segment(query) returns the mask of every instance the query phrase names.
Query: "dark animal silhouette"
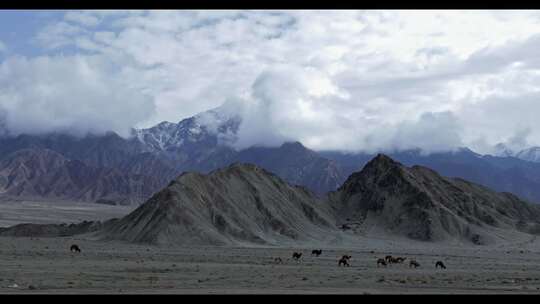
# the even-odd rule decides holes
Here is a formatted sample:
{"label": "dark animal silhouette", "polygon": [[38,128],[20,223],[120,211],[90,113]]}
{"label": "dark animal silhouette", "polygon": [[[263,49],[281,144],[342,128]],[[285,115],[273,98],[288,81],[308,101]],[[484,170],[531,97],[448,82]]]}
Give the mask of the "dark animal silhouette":
{"label": "dark animal silhouette", "polygon": [[401,257],[397,257],[387,256],[386,255],[385,260],[388,264],[396,264],[403,263],[406,258]]}
{"label": "dark animal silhouette", "polygon": [[341,265],[349,267],[350,265],[346,259],[340,259],[338,262],[338,266],[342,266]]}
{"label": "dark animal silhouette", "polygon": [[435,268],[441,267],[442,269],[446,269],[446,267],[442,261],[437,261],[435,265],[437,267]]}
{"label": "dark animal silhouette", "polygon": [[78,245],[74,244],[72,246],[71,244],[70,251],[73,252],[78,252],[80,253],[81,251]]}
{"label": "dark animal silhouette", "polygon": [[292,259],[299,260],[301,258],[302,254],[303,253],[294,252],[292,256],[294,258]]}
{"label": "dark animal silhouette", "polygon": [[420,264],[415,260],[410,260],[409,267],[412,268],[410,267],[414,267],[416,268],[420,266]]}
{"label": "dark animal silhouette", "polygon": [[387,265],[387,261],[386,263],[385,259],[379,258],[377,261],[377,267],[379,267],[379,265],[382,265],[386,267]]}
{"label": "dark animal silhouette", "polygon": [[351,228],[350,226],[346,224],[342,224],[341,228],[340,229],[344,231],[346,230],[350,230]]}
{"label": "dark animal silhouette", "polygon": [[395,263],[402,263],[407,259],[403,257],[402,257],[398,257],[395,259]]}
{"label": "dark animal silhouette", "polygon": [[352,256],[345,255],[344,254],[338,262],[338,266],[341,266],[343,263],[343,266],[345,266],[349,267],[351,265],[348,262],[348,261],[351,257]]}
{"label": "dark animal silhouette", "polygon": [[322,250],[320,249],[318,250],[312,250],[311,255],[315,255],[318,256],[322,254]]}

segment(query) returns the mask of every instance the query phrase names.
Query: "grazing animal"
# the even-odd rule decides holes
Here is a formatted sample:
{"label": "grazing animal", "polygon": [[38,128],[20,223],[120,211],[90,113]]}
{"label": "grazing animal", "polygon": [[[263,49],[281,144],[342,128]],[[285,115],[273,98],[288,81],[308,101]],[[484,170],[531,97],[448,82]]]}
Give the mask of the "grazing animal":
{"label": "grazing animal", "polygon": [[377,267],[379,267],[379,265],[382,265],[386,267],[387,265],[387,261],[386,263],[385,259],[379,258],[377,261]]}
{"label": "grazing animal", "polygon": [[72,246],[71,244],[70,251],[71,252],[78,252],[80,253],[81,251],[78,245],[74,244]]}
{"label": "grazing animal", "polygon": [[322,254],[322,250],[320,249],[318,250],[312,250],[311,255],[316,255],[317,257]]}
{"label": "grazing animal", "polygon": [[395,259],[396,263],[402,263],[407,259],[403,257],[402,257],[398,257]]}
{"label": "grazing animal", "polygon": [[274,257],[274,262],[277,263],[282,264],[283,262],[283,260],[279,257],[275,258]]}
{"label": "grazing animal", "polygon": [[416,268],[420,266],[420,264],[415,260],[410,260],[409,266],[410,268],[414,266]]}
{"label": "grazing animal", "polygon": [[406,258],[401,257],[397,257],[387,256],[386,258],[385,256],[385,261],[389,264],[394,264],[403,263]]}
{"label": "grazing animal", "polygon": [[437,261],[435,265],[437,269],[439,267],[440,267],[444,269],[446,269],[446,267],[442,261]]}
{"label": "grazing animal", "polygon": [[346,224],[342,224],[341,228],[340,229],[344,231],[346,230],[350,230],[351,228],[350,226]]}
{"label": "grazing animal", "polygon": [[294,258],[292,259],[299,260],[301,258],[302,254],[303,253],[294,252],[292,256]]}
{"label": "grazing animal", "polygon": [[349,267],[351,265],[348,262],[348,260],[352,257],[348,255],[343,255],[339,261],[338,262],[338,266],[341,266],[343,263],[343,266],[345,266]]}

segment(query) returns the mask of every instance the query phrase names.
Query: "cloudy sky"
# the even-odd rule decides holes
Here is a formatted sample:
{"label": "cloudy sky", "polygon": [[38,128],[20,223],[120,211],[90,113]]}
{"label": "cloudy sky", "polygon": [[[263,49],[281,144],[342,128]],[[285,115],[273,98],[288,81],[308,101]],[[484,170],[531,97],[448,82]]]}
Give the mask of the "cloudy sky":
{"label": "cloudy sky", "polygon": [[489,152],[493,145],[503,141],[516,150],[540,143],[540,11],[191,11],[168,11],[0,11],[0,117],[12,134],[64,131],[76,134],[99,133],[111,130],[128,137],[130,127],[148,127],[165,120],[175,122],[198,113],[225,104],[244,118],[237,147],[259,144],[275,145],[285,140],[297,140],[314,149],[364,150],[421,148],[427,151],[443,151],[465,146],[482,153]]}

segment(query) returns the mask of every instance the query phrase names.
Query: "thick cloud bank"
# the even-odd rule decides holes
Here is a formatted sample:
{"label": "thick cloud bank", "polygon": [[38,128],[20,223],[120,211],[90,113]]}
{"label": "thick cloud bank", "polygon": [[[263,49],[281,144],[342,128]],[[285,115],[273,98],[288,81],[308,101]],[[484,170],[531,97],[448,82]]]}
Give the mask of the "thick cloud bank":
{"label": "thick cloud bank", "polygon": [[57,131],[80,135],[91,133],[98,134],[113,130],[127,137],[132,126],[150,116],[156,109],[151,99],[132,89],[118,77],[118,73],[111,71],[107,65],[96,58],[75,56],[57,57],[40,57],[29,59],[22,57],[12,57],[1,63],[0,68],[0,110],[3,114],[4,123],[11,134],[29,133],[36,134]]}
{"label": "thick cloud bank", "polygon": [[8,127],[13,133],[69,130],[76,133],[114,131],[125,135],[130,127],[148,127],[163,121],[177,121],[221,105],[243,117],[235,147],[241,148],[253,145],[278,145],[284,141],[299,140],[312,149],[365,150],[421,148],[426,151],[442,151],[467,146],[481,153],[488,152],[499,142],[515,146],[540,145],[540,72],[540,13],[536,11],[409,11],[96,11],[66,12],[62,18],[42,25],[30,39],[43,54],[37,57],[22,57],[12,53],[0,62],[0,110],[6,113]]}
{"label": "thick cloud bank", "polygon": [[232,144],[239,150],[253,145],[266,146],[275,146],[287,141],[298,140],[314,149],[331,149],[353,151],[362,150],[372,152],[379,150],[414,149],[419,148],[428,152],[452,150],[463,145],[459,135],[460,127],[456,118],[451,112],[424,112],[418,117],[392,123],[364,116],[347,107],[351,97],[348,93],[341,91],[328,76],[309,69],[296,69],[283,67],[264,72],[256,79],[251,88],[242,98],[229,100],[223,107],[228,112],[235,112],[243,119],[238,132],[238,140]]}

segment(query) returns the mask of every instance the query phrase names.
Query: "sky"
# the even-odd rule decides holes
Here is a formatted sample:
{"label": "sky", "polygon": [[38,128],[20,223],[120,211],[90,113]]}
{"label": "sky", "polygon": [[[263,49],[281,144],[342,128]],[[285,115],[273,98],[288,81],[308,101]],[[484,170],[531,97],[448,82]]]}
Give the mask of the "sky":
{"label": "sky", "polygon": [[163,121],[175,122],[221,105],[243,117],[235,147],[239,148],[255,145],[278,145],[285,141],[296,140],[315,150],[367,151],[421,149],[428,152],[447,151],[466,146],[480,153],[490,153],[496,143],[504,143],[515,151],[540,144],[540,11],[445,11],[441,10],[333,11],[228,11],[174,11],[170,10],[128,11],[0,11],[0,118],[11,134],[37,134],[57,131],[80,135],[113,131],[129,137],[131,127],[146,128]]}

